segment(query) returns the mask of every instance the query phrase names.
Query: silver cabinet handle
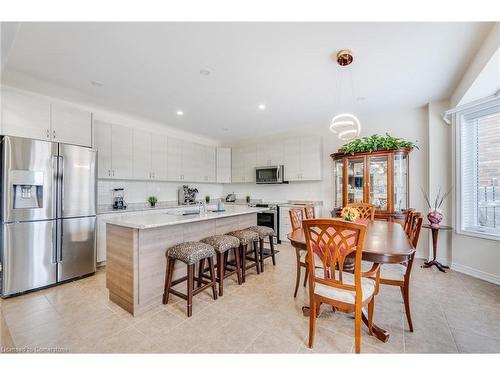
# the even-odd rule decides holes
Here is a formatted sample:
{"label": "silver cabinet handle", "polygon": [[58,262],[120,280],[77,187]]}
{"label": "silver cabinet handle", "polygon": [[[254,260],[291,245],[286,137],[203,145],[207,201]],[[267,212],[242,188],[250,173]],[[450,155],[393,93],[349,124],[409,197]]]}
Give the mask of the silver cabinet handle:
{"label": "silver cabinet handle", "polygon": [[113,169],[112,174],[113,178],[115,175],[115,171]]}
{"label": "silver cabinet handle", "polygon": [[110,178],[111,174],[111,170],[108,170],[108,175]]}
{"label": "silver cabinet handle", "polygon": [[53,137],[55,140],[56,136],[56,132],[57,131],[53,130]]}
{"label": "silver cabinet handle", "polygon": [[46,136],[48,140],[50,137],[50,131],[48,128],[46,131]]}

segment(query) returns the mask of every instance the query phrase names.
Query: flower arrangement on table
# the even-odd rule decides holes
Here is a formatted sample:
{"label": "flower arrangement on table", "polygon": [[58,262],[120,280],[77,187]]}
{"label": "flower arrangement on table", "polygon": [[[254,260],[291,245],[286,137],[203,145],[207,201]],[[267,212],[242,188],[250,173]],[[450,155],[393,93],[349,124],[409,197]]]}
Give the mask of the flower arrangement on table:
{"label": "flower arrangement on table", "polygon": [[356,208],[352,207],[344,207],[341,212],[341,218],[346,221],[353,222],[354,222],[360,217],[360,213]]}

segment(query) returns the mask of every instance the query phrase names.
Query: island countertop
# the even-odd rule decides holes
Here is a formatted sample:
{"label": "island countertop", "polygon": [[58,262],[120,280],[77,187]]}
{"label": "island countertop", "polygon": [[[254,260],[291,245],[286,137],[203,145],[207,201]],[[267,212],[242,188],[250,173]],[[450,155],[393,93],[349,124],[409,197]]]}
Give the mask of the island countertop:
{"label": "island countertop", "polygon": [[[148,212],[143,215],[135,216],[124,215],[115,219],[107,220],[106,223],[128,228],[139,229],[148,229],[174,225],[204,221],[222,218],[261,212],[264,208],[259,208],[243,206],[235,206],[225,205],[225,211],[219,212],[213,212],[209,210],[204,214],[181,215],[182,209],[166,213],[162,213]],[[197,207],[191,207],[188,209],[197,209]]]}

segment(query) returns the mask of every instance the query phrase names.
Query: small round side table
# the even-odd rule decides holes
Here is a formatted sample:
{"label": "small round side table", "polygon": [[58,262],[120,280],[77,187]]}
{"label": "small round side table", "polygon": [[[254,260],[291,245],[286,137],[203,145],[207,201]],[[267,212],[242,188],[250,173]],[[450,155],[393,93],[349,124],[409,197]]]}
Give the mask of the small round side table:
{"label": "small round side table", "polygon": [[443,226],[443,225],[438,228],[433,228],[428,224],[424,224],[423,227],[431,230],[432,234],[433,246],[433,259],[430,261],[424,263],[421,267],[424,268],[429,268],[433,266],[435,266],[442,272],[446,273],[445,269],[449,269],[449,267],[443,265],[439,262],[436,259],[437,254],[438,236],[440,230],[446,231],[454,229],[450,226]]}

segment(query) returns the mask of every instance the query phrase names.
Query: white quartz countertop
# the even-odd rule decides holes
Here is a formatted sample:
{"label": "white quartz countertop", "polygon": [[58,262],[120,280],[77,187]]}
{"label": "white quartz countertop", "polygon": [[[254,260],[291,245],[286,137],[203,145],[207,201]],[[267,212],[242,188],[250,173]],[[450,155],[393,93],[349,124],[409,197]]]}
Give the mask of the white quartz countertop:
{"label": "white quartz countertop", "polygon": [[235,205],[226,205],[224,212],[213,212],[209,211],[205,214],[180,215],[181,210],[177,211],[174,210],[168,213],[157,213],[153,212],[138,216],[134,216],[125,214],[116,219],[106,220],[106,223],[136,229],[147,229],[195,222],[242,215],[261,212],[263,209],[259,208]]}

